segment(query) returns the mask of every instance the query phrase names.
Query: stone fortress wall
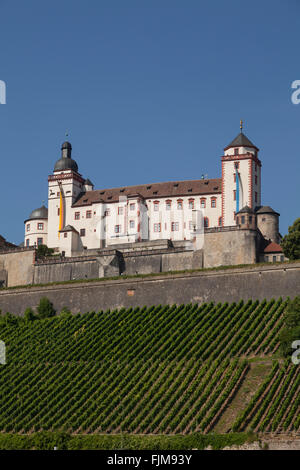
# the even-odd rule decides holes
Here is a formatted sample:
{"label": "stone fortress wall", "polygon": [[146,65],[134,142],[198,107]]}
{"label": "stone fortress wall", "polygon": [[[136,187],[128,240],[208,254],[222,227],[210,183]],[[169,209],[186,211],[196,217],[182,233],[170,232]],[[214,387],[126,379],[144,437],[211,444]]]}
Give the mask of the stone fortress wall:
{"label": "stone fortress wall", "polygon": [[188,273],[165,274],[124,279],[120,278],[113,280],[102,280],[69,284],[36,286],[12,289],[0,289],[0,308],[3,313],[8,311],[22,316],[26,307],[36,308],[41,297],[47,296],[59,313],[64,306],[69,307],[73,313],[111,309],[124,307],[166,304],[178,304],[210,302],[237,302],[241,299],[256,299],[260,300],[282,297],[294,297],[300,294],[300,261],[291,263],[270,264],[240,268],[234,267],[227,269],[200,271]]}
{"label": "stone fortress wall", "polygon": [[238,227],[207,228],[200,249],[196,249],[191,242],[184,241],[157,240],[148,242],[130,243],[97,250],[85,250],[74,254],[75,256],[67,258],[61,257],[54,257],[41,261],[35,259],[35,250],[31,248],[19,248],[0,252],[0,282],[3,287],[7,287],[73,280],[102,278],[123,275],[145,274],[233,265],[252,264],[258,262],[257,231],[250,229],[242,229]]}

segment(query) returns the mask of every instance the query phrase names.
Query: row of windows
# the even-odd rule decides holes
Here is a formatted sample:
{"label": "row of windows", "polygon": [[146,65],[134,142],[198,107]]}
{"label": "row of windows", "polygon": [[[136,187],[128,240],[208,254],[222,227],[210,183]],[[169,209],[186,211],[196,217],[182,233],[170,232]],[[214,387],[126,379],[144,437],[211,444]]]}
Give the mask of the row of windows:
{"label": "row of windows", "polygon": [[[189,199],[188,202],[188,208],[190,209],[194,209],[195,205],[195,199]],[[217,198],[215,197],[211,197],[211,207],[216,209],[217,205]],[[177,200],[177,207],[178,211],[183,209],[183,201],[184,200],[181,199]],[[172,205],[172,201],[168,199],[165,203],[166,210],[171,210]],[[200,198],[200,207],[202,208],[206,208],[206,198],[202,197],[204,198]],[[160,201],[154,201],[153,205],[154,207],[154,211],[159,211],[159,207]]]}
{"label": "row of windows", "polygon": [[[43,238],[37,238],[37,240],[38,241],[34,242],[34,246],[38,245],[38,246],[43,244]],[[26,239],[26,247],[29,247],[30,245],[30,240],[28,239]]]}
{"label": "row of windows", "polygon": [[[235,148],[234,151],[234,155],[239,155],[239,148]],[[255,157],[257,157],[257,153],[256,149],[254,153]],[[257,165],[255,162],[255,171],[257,171]]]}
{"label": "row of windows", "polygon": [[[217,205],[217,198],[213,197],[211,199],[211,207],[216,209]],[[200,208],[206,208],[206,198],[200,198]],[[194,209],[195,203],[195,199],[190,199],[188,203],[189,209]],[[183,207],[183,200],[177,200],[177,209],[182,211]],[[165,202],[166,206],[166,210],[171,210],[172,204],[172,200],[168,200]],[[159,207],[160,201],[154,201],[154,211],[159,211]],[[74,212],[74,220],[80,220],[80,212]],[[124,207],[120,206],[118,209],[118,215],[123,215]],[[92,218],[92,211],[88,210],[86,213],[86,218]],[[130,211],[135,210],[135,203],[131,203],[129,206]],[[106,209],[104,213],[105,217],[110,215],[110,209]],[[59,208],[58,210],[58,216],[59,214]]]}
{"label": "row of windows", "polygon": [[[86,235],[86,231],[83,227],[81,230],[80,228],[80,236],[83,237]],[[68,232],[64,232],[64,238],[67,238],[68,236]]]}
{"label": "row of windows", "polygon": [[[172,222],[171,225],[171,231],[179,231],[179,222]],[[153,231],[156,232],[161,232],[161,223],[154,223],[153,227]],[[114,230],[115,233],[121,233],[122,231],[122,227],[119,223],[119,225],[115,225]],[[207,228],[209,227],[209,218],[205,217],[204,220],[204,227]],[[189,230],[193,230],[195,229],[195,225],[191,220],[189,223]],[[82,228],[81,230],[80,228],[80,236],[83,237],[86,235],[86,229]],[[130,219],[129,224],[130,228],[135,228],[135,221]],[[218,220],[219,227],[220,226],[222,225],[222,218],[221,216]],[[64,232],[64,238],[67,238],[67,232]],[[167,225],[165,222],[165,229],[167,229]],[[184,222],[184,229],[186,224]]]}
{"label": "row of windows", "polygon": [[[37,230],[44,230],[44,223],[37,223]],[[26,231],[30,231],[30,225],[29,222],[26,226]]]}
{"label": "row of windows", "polygon": [[284,260],[284,255],[265,255],[265,261],[270,262],[275,262],[279,261],[283,262]]}
{"label": "row of windows", "polygon": [[[171,225],[171,231],[179,231],[179,222],[172,222]],[[154,223],[153,226],[153,231],[156,232],[161,232],[161,223]],[[120,225],[115,225],[114,232],[117,233],[121,233],[122,231],[122,226]],[[209,218],[205,217],[204,220],[204,227],[207,228],[209,227]],[[189,230],[193,230],[195,229],[195,225],[191,220],[189,223]],[[221,216],[218,220],[218,225],[222,227],[222,218]],[[135,222],[134,221],[130,221],[130,228],[134,228],[135,224]],[[165,223],[165,229],[167,229],[167,223]],[[184,228],[186,228],[185,225],[184,223]]]}
{"label": "row of windows", "polygon": [[[88,219],[92,218],[92,212],[91,210],[87,210],[86,213],[86,218]],[[75,212],[74,217],[75,220],[80,220],[80,212]],[[58,214],[59,216],[59,211]]]}

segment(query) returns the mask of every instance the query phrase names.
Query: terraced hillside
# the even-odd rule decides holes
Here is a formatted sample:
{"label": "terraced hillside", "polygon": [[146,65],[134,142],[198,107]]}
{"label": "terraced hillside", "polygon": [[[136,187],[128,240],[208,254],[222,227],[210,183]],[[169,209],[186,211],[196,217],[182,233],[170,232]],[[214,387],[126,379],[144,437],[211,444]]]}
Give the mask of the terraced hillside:
{"label": "terraced hillside", "polygon": [[[222,433],[231,430],[299,430],[300,368],[287,361],[275,360],[278,345],[278,335],[283,323],[283,312],[287,302],[281,299],[268,302],[248,301],[248,303],[157,306],[73,315],[66,314],[42,320],[29,321],[12,319],[0,325],[0,339],[6,343],[7,363],[0,366],[0,432],[27,432],[43,430],[62,430],[81,433],[190,433],[195,431],[210,432],[220,425]],[[254,371],[262,363],[264,372],[253,382]],[[238,398],[242,392],[242,406]]]}

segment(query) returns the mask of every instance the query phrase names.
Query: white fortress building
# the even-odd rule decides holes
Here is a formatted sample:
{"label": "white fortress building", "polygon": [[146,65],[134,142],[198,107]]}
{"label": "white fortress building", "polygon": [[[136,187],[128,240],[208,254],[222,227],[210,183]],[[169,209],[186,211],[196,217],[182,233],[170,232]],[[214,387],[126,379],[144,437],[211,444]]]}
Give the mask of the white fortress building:
{"label": "white fortress building", "polygon": [[271,256],[274,248],[276,256],[283,256],[279,245],[278,219],[279,215],[269,207],[261,205],[261,162],[258,156],[259,150],[243,133],[241,121],[241,130],[237,137],[225,147],[221,162],[222,174],[221,178],[165,182],[96,190],[90,180],[85,178],[79,173],[77,163],[71,157],[72,147],[69,142],[63,142],[61,158],[55,163],[53,174],[48,177],[48,209],[44,206],[33,211],[25,222],[25,238],[24,243],[26,247],[44,244],[67,257],[75,256],[86,250],[102,249],[119,245],[159,240],[182,241],[195,241],[195,232],[218,228],[222,229],[239,226],[254,230],[258,228],[269,246],[272,241]]}

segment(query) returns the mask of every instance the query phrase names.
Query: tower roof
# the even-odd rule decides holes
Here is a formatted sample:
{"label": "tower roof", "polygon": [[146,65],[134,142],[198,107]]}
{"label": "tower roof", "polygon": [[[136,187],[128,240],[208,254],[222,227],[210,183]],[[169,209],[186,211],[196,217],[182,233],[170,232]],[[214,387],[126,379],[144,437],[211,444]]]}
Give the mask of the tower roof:
{"label": "tower roof", "polygon": [[72,147],[70,143],[70,142],[65,141],[62,145],[61,149],[62,153],[61,158],[56,162],[54,167],[54,171],[71,170],[78,172],[78,166],[76,162],[76,161],[71,158]]}
{"label": "tower roof", "polygon": [[228,146],[223,149],[226,150],[232,147],[251,147],[257,149],[255,150],[259,150],[248,138],[245,134],[241,131],[236,137]]}
{"label": "tower roof", "polygon": [[260,207],[256,210],[257,215],[258,214],[268,214],[268,213],[270,214],[281,215],[275,211],[269,206],[262,206]]}
{"label": "tower roof", "polygon": [[76,172],[78,172],[78,166],[75,160],[74,160],[70,158],[60,158],[56,163],[54,169],[54,171],[65,170],[72,170]]}
{"label": "tower roof", "polygon": [[65,141],[62,145],[61,149],[66,149],[64,148],[68,149],[72,149],[71,143],[67,141]]}
{"label": "tower roof", "polygon": [[245,206],[237,212],[237,214],[244,213],[248,213],[252,214],[255,212],[247,205]]}
{"label": "tower roof", "polygon": [[36,209],[32,211],[28,218],[25,222],[28,220],[39,219],[48,219],[48,210],[43,204],[41,207]]}

